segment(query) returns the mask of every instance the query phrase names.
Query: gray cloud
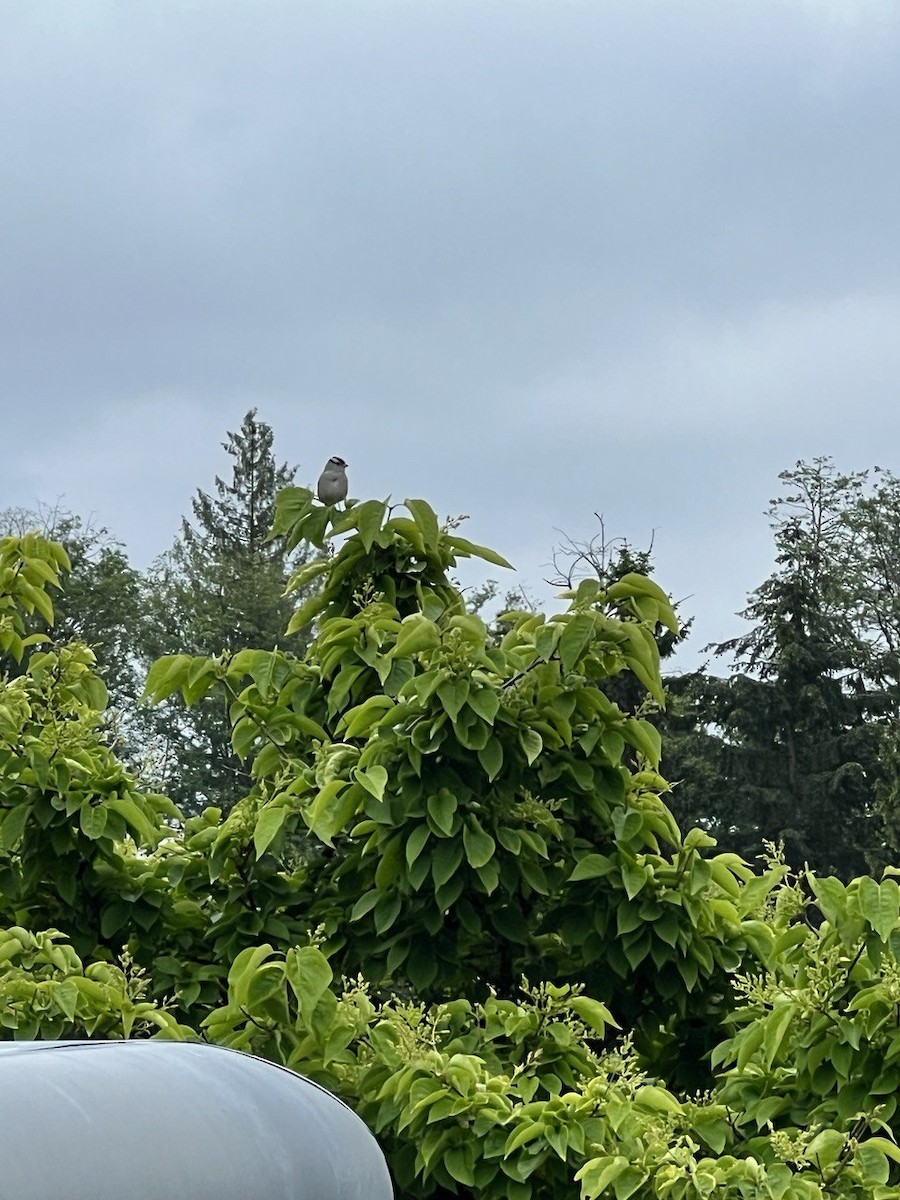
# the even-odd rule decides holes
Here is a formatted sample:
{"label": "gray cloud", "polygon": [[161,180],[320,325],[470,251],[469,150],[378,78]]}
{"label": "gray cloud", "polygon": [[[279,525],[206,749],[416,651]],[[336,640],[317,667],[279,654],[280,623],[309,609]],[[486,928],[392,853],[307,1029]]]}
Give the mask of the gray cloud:
{"label": "gray cloud", "polygon": [[220,440],[253,403],[275,427],[280,451],[310,480],[331,452],[345,455],[358,494],[427,495],[443,512],[470,512],[473,535],[508,552],[526,579],[539,580],[558,528],[587,537],[596,508],[612,530],[641,543],[655,527],[659,577],[698,613],[697,643],[732,632],[732,614],[770,565],[763,510],[781,470],[799,457],[832,452],[850,467],[882,461],[896,441],[897,231],[900,15],[893,4],[764,0],[751,5],[568,2],[320,3],[245,0],[139,5],[90,0],[69,7],[35,0],[3,9],[0,45],[0,203],[2,407],[17,446],[6,476],[8,503],[64,496],[115,529],[142,563],[169,544],[193,489],[221,470]]}

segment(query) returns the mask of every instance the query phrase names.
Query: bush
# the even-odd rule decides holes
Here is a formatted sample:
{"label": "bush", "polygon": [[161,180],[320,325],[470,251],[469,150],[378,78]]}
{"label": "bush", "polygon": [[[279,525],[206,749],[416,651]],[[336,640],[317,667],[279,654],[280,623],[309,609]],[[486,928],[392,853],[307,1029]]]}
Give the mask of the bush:
{"label": "bush", "polygon": [[[380,1137],[404,1196],[545,1200],[560,1197],[798,1197],[898,1195],[894,1064],[900,1056],[900,890],[894,880],[795,880],[775,857],[759,874],[697,829],[682,837],[666,805],[658,734],[644,717],[625,715],[607,693],[627,673],[646,691],[646,712],[663,703],[655,634],[676,624],[668,597],[649,579],[632,573],[608,587],[582,580],[558,614],[508,613],[498,638],[466,606],[450,575],[460,556],[505,561],[441,525],[424,501],[407,501],[405,516],[376,501],[325,510],[302,488],[281,492],[274,531],[292,548],[305,540],[323,552],[294,575],[294,589],[321,575],[322,588],[293,615],[286,638],[316,622],[309,649],[161,658],[146,685],[154,701],[177,692],[190,704],[218,688],[228,699],[236,753],[253,759],[253,787],[225,818],[214,808],[185,821],[166,798],[143,793],[102,740],[103,689],[84,646],[31,655],[26,673],[0,686],[0,1012],[11,1037],[198,1037],[265,1056],[321,1081],[358,1110]],[[44,606],[66,563],[55,546],[31,536],[0,541],[0,649],[22,656],[23,610]]]}

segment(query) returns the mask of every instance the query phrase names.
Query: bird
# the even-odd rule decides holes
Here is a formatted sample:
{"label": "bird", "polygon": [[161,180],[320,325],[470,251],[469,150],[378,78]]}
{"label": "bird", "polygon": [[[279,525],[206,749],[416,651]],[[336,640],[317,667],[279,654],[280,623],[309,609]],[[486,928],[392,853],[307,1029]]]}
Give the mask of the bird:
{"label": "bird", "polygon": [[332,456],[326,464],[317,484],[317,497],[325,505],[332,506],[346,499],[348,491],[348,482],[346,472],[347,464],[340,456]]}

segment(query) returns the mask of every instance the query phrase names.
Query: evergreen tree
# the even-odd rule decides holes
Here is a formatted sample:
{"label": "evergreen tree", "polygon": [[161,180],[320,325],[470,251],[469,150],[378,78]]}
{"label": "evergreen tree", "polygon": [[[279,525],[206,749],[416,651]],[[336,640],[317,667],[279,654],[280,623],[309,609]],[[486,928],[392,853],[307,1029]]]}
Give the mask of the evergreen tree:
{"label": "evergreen tree", "polygon": [[884,836],[876,808],[883,715],[888,702],[884,692],[873,685],[866,668],[870,655],[848,599],[853,584],[853,549],[848,538],[848,514],[861,498],[865,475],[840,475],[828,459],[815,459],[779,476],[788,488],[771,506],[777,569],[752,595],[743,616],[754,624],[749,633],[715,647],[717,654],[733,656],[733,674],[726,681],[698,675],[679,688],[683,715],[693,716],[693,727],[670,739],[664,769],[672,778],[683,778],[684,808],[696,816],[727,847],[751,858],[761,852],[763,841],[784,841],[788,862],[846,878],[865,871],[869,862],[879,855]]}
{"label": "evergreen tree", "polygon": [[[156,561],[148,577],[148,606],[150,616],[142,647],[148,661],[175,650],[197,655],[214,655],[248,646],[269,650],[281,641],[293,605],[284,595],[287,578],[303,558],[303,551],[288,555],[281,539],[269,539],[278,491],[292,482],[297,468],[277,464],[273,454],[273,430],[250,409],[238,433],[229,432],[223,448],[233,461],[230,481],[216,475],[214,496],[199,489],[192,502],[193,521],[184,520],[180,537],[169,552]],[[240,761],[231,748],[227,701],[208,699],[193,709],[174,699],[156,723],[161,759],[156,770],[169,793],[189,813],[211,804],[227,809],[250,788],[250,763]]]}
{"label": "evergreen tree", "polygon": [[885,843],[884,862],[896,862],[900,849],[900,479],[889,471],[876,467],[873,472],[873,486],[851,506],[848,516],[848,529],[854,557],[853,586],[847,602],[865,642],[867,673],[886,696],[886,710],[879,750],[881,773],[877,788],[877,806],[884,825]]}
{"label": "evergreen tree", "polygon": [[724,757],[724,744],[721,724],[728,706],[722,703],[728,691],[729,682],[701,668],[684,674],[674,673],[665,676],[666,710],[652,718],[663,739],[662,772],[673,788],[668,802],[682,829],[700,828],[715,838],[724,849],[734,848],[733,828],[734,815],[731,811],[729,785]]}

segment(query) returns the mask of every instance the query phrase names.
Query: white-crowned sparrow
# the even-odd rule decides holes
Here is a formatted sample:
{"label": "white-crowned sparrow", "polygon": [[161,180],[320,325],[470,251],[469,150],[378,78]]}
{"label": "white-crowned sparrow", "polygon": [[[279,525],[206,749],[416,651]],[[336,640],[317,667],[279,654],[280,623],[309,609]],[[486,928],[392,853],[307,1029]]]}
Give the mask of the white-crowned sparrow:
{"label": "white-crowned sparrow", "polygon": [[325,505],[334,505],[346,499],[348,491],[348,482],[346,472],[347,463],[341,458],[333,455],[326,464],[317,484],[317,497]]}

